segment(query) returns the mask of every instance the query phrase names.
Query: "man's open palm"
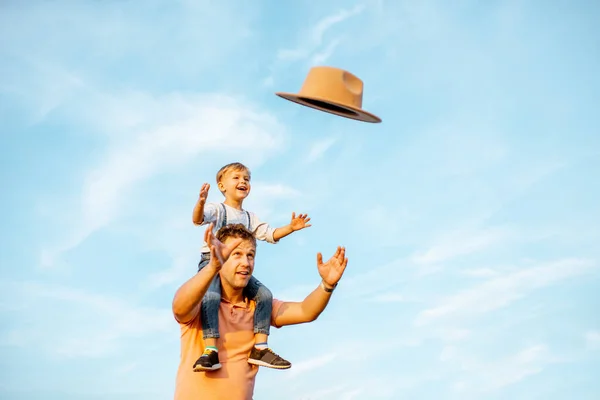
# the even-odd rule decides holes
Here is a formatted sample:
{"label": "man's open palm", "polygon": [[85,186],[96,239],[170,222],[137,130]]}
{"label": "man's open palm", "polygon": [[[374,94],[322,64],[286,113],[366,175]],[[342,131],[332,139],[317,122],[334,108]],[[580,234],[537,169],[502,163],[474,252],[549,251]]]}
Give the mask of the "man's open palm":
{"label": "man's open palm", "polygon": [[317,265],[319,273],[325,283],[332,286],[336,284],[340,279],[347,265],[348,260],[345,256],[345,248],[338,246],[338,247],[334,255],[324,263],[321,252],[317,254]]}
{"label": "man's open palm", "polygon": [[220,269],[227,260],[233,251],[244,239],[238,238],[233,239],[226,244],[221,242],[214,236],[213,231],[213,223],[210,223],[208,227],[205,232],[205,241],[210,249],[211,257],[211,262],[215,261],[215,266]]}

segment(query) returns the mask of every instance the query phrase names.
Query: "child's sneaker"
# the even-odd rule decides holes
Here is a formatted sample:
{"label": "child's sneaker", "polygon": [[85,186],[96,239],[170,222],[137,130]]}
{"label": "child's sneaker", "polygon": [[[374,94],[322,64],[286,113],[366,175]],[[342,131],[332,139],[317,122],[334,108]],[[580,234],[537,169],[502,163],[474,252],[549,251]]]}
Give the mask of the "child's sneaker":
{"label": "child's sneaker", "polygon": [[288,369],[291,367],[291,363],[273,352],[271,349],[267,348],[260,350],[255,347],[254,346],[249,356],[248,363],[256,365],[261,366],[277,369]]}
{"label": "child's sneaker", "polygon": [[205,349],[204,353],[201,356],[195,363],[193,368],[195,372],[204,371],[212,371],[220,369],[222,367],[219,361],[218,352],[210,349]]}

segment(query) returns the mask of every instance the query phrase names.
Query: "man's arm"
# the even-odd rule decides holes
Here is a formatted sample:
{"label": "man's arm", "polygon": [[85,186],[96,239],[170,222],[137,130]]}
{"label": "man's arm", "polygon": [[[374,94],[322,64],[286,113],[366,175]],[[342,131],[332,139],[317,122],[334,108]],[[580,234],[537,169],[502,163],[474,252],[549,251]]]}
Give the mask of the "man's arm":
{"label": "man's arm", "polygon": [[209,287],[212,280],[217,274],[230,255],[233,250],[241,243],[242,239],[235,239],[231,241],[226,245],[222,243],[214,237],[212,222],[206,229],[204,238],[210,250],[210,261],[206,266],[193,277],[183,284],[177,291],[174,297],[172,305],[173,314],[178,322],[183,323],[187,323],[197,316],[201,301]]}
{"label": "man's arm", "polygon": [[204,183],[200,191],[199,197],[197,202],[194,208],[193,213],[192,220],[195,225],[201,225],[204,220],[204,206],[206,202],[208,193],[210,186],[208,183]]}
{"label": "man's arm", "polygon": [[273,238],[275,242],[279,241],[280,239],[289,235],[294,232],[311,226],[312,225],[307,223],[311,220],[310,219],[307,214],[299,214],[296,218],[295,212],[293,212],[290,224],[284,226],[276,229],[273,234]]}
{"label": "man's arm", "polygon": [[323,263],[321,252],[317,256],[317,264],[322,280],[318,287],[314,290],[301,302],[284,302],[279,308],[273,319],[275,326],[281,326],[312,322],[324,311],[331,297],[332,293],[342,276],[347,265],[348,260],[345,256],[345,249],[342,247],[338,247],[336,253],[325,263]]}
{"label": "man's arm", "polygon": [[177,321],[183,323],[187,323],[197,316],[198,314],[201,301],[209,287],[212,280],[218,273],[218,269],[211,262],[186,282],[177,290],[172,305],[174,315]]}

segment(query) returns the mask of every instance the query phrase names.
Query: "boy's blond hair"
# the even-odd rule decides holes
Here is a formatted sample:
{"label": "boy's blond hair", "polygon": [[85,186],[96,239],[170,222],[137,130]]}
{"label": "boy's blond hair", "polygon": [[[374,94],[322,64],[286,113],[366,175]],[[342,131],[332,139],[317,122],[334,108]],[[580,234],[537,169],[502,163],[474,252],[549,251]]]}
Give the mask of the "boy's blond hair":
{"label": "boy's blond hair", "polygon": [[237,162],[233,162],[224,166],[217,172],[216,179],[217,184],[221,181],[222,177],[228,172],[233,170],[234,171],[245,171],[248,173],[249,177],[251,177],[251,173],[248,167],[247,167],[241,163]]}

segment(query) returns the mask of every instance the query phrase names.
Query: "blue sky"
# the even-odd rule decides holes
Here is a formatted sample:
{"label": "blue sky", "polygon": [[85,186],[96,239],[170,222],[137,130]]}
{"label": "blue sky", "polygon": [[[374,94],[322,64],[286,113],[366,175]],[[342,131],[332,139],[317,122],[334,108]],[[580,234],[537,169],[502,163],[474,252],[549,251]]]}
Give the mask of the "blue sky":
{"label": "blue sky", "polygon": [[[591,1],[419,1],[295,1],[286,8],[276,1],[78,1],[4,1],[0,6],[0,152],[3,218],[0,227],[0,350],[0,395],[2,399],[164,399],[172,396],[178,357],[178,329],[169,306],[175,289],[195,271],[203,230],[192,225],[191,212],[203,181],[213,183],[215,172],[226,163],[240,160],[252,169],[254,187],[245,205],[276,227],[287,223],[292,211],[309,213],[314,225],[274,245],[260,243],[255,273],[281,300],[299,300],[319,282],[314,258],[318,250],[329,256],[338,244],[346,246],[350,263],[328,309],[315,323],[273,331],[270,341],[274,349],[294,363],[290,371],[261,370],[257,379],[256,399],[597,399],[600,392],[600,322],[600,184],[600,103],[599,4]],[[382,117],[382,125],[364,124],[308,109],[275,97],[274,91],[297,92],[310,65],[332,65],[350,70],[365,81],[364,108]],[[221,195],[213,189],[208,200],[219,201]]]}

